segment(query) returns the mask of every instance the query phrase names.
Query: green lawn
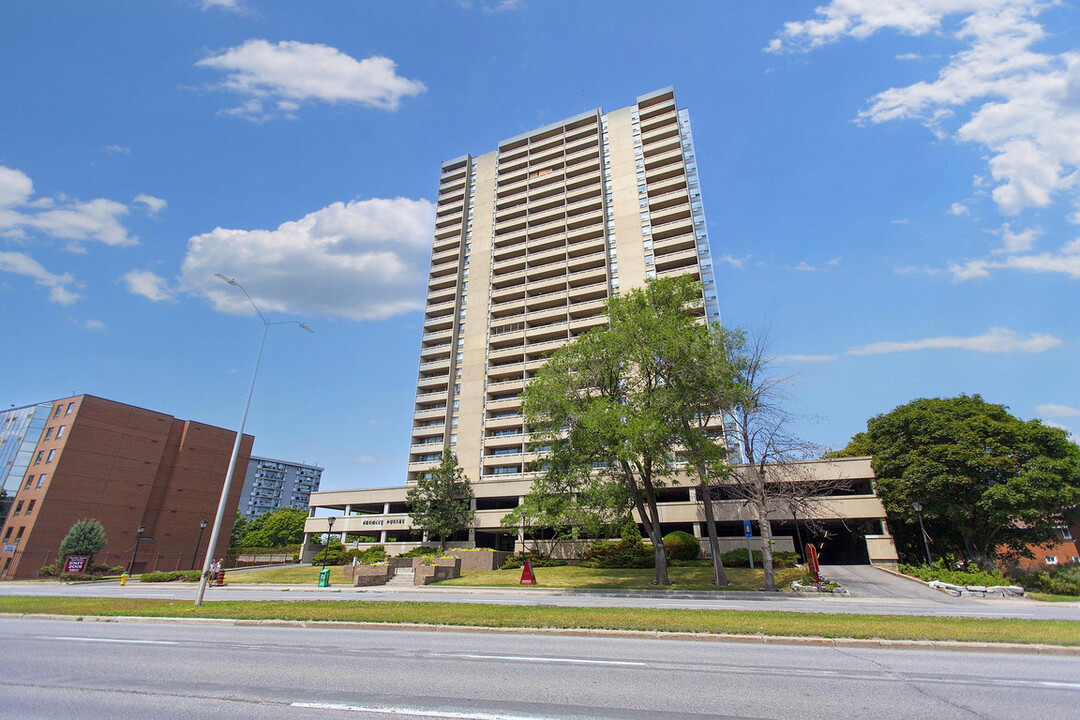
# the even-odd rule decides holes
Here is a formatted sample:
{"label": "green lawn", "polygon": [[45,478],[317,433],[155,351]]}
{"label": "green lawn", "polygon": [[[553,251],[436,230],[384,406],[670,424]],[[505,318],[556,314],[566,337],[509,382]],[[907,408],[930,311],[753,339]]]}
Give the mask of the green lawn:
{"label": "green lawn", "polygon": [[126,598],[19,597],[0,597],[0,613],[42,613],[76,616],[120,616],[352,622],[441,625],[470,627],[597,629],[751,635],[874,638],[894,640],[927,640],[1080,646],[1080,622],[991,618],[888,616],[756,611],[520,606],[433,602],[295,601],[210,601],[196,609],[188,602]]}
{"label": "green lawn", "polygon": [[1070,595],[1059,595],[1035,592],[1031,592],[1026,595],[1032,599],[1047,602],[1065,602],[1080,603],[1080,596]]}
{"label": "green lawn", "polygon": [[[225,574],[225,584],[283,584],[316,585],[322,568],[318,566],[300,566],[267,570],[236,572],[227,570]],[[326,566],[330,571],[330,579],[331,585],[351,585],[351,583],[342,577],[342,566]]]}
{"label": "green lawn", "polygon": [[[652,569],[594,569],[577,566],[534,568],[538,588],[619,589],[657,589],[652,583],[656,572]],[[436,583],[440,587],[520,587],[521,569],[466,573],[460,578]],[[669,567],[669,578],[674,584],[667,589],[675,590],[716,590],[713,580],[713,571],[711,567]],[[725,568],[729,584],[723,590],[761,590],[765,587],[763,570],[751,570],[747,568]],[[776,569],[775,578],[778,589],[787,589],[791,581],[800,577],[802,572],[796,569]]]}

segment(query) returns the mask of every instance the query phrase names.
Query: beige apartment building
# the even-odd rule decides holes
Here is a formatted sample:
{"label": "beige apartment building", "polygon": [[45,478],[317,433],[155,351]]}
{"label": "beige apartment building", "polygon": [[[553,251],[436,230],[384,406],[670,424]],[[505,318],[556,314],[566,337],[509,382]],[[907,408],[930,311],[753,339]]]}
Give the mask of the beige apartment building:
{"label": "beige apartment building", "polygon": [[[688,111],[678,109],[672,88],[639,97],[634,105],[610,112],[593,110],[503,141],[496,150],[479,156],[468,155],[442,163],[406,481],[407,485],[437,466],[443,447],[451,447],[476,493],[476,526],[459,541],[508,550],[523,540],[500,528],[498,520],[526,494],[539,465],[521,414],[520,392],[550,354],[579,335],[607,322],[603,304],[614,292],[644,285],[649,278],[688,275],[703,282],[702,320],[711,323],[721,320]],[[342,516],[332,529],[343,538],[414,544],[424,539],[410,526],[405,508],[405,487],[312,493],[308,537],[327,532],[327,518],[314,516],[320,508]],[[884,510],[869,486],[869,461],[857,468],[843,463],[828,463],[829,472],[855,472],[868,490],[861,503],[835,502],[837,519],[859,520],[862,535],[884,535]],[[683,529],[701,535],[693,490],[675,487],[664,491],[664,531]],[[725,528],[742,543],[742,520],[725,509]]]}

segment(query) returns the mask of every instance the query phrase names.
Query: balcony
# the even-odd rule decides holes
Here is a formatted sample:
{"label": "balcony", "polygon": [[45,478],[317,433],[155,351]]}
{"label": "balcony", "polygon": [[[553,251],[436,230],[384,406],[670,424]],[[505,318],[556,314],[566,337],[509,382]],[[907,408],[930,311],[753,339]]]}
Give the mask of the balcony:
{"label": "balcony", "polygon": [[697,265],[697,251],[695,247],[690,249],[666,254],[655,258],[655,266],[658,273],[662,271],[677,267],[681,268],[690,265]]}
{"label": "balcony", "polygon": [[691,233],[686,234],[671,236],[658,241],[654,240],[653,248],[654,254],[658,256],[677,251],[696,248],[697,242],[695,236]]}
{"label": "balcony", "polygon": [[452,336],[452,329],[445,330],[442,330],[425,332],[422,336],[422,340],[425,342],[444,341],[449,341]]}
{"label": "balcony", "polygon": [[433,406],[423,406],[415,411],[413,417],[418,420],[428,418],[432,418],[441,416],[445,416],[447,407],[446,403],[441,405]]}
{"label": "balcony", "polygon": [[690,216],[683,219],[652,226],[652,235],[654,242],[664,240],[674,236],[693,232],[693,220]]}
{"label": "balcony", "polygon": [[438,375],[422,376],[417,379],[417,388],[433,388],[441,386],[446,387],[449,381],[449,373]]}

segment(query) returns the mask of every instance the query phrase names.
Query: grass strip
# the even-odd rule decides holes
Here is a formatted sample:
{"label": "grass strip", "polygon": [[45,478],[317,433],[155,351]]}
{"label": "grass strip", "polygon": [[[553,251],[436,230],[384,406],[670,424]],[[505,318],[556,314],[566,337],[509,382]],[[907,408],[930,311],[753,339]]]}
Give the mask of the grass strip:
{"label": "grass strip", "polygon": [[309,601],[214,601],[195,609],[189,602],[134,598],[89,598],[0,596],[0,612],[52,614],[79,616],[118,616],[276,620],[430,624],[469,627],[595,629],[840,638],[854,638],[1036,644],[1080,646],[1080,622],[1057,620],[866,615],[757,611],[485,605],[437,602]]}

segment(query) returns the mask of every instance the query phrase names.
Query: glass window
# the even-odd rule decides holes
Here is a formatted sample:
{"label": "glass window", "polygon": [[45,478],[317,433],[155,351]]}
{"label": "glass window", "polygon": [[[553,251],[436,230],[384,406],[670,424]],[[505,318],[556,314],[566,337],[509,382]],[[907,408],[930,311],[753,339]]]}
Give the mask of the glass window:
{"label": "glass window", "polygon": [[618,266],[617,262],[611,262],[610,267],[611,271],[613,274],[618,272]]}
{"label": "glass window", "polygon": [[74,402],[70,402],[67,406],[66,410],[65,415],[68,415],[72,413],[74,405]]}
{"label": "glass window", "polygon": [[25,515],[29,516],[34,508],[36,503],[36,499],[31,499],[28,504]]}
{"label": "glass window", "polygon": [[44,456],[44,450],[37,452],[37,455],[34,464],[36,465],[41,463]]}
{"label": "glass window", "polygon": [[61,404],[62,405],[58,405],[53,416],[54,418],[59,417],[63,409],[63,405]]}
{"label": "glass window", "polygon": [[29,475],[27,479],[23,488],[24,490],[28,490],[31,487],[34,477],[33,475]]}
{"label": "glass window", "polygon": [[61,425],[58,429],[56,435],[57,439],[61,438],[64,434],[66,427],[67,426]]}
{"label": "glass window", "polygon": [[1046,556],[1045,560],[1046,564],[1051,565],[1058,565],[1058,560],[1057,556]]}
{"label": "glass window", "polygon": [[46,461],[47,464],[52,462],[55,456],[56,449],[50,449],[47,456]]}
{"label": "glass window", "polygon": [[17,503],[14,513],[17,515],[20,513],[24,505],[24,501],[20,500]]}
{"label": "glass window", "polygon": [[656,277],[656,273],[655,269],[647,269],[646,272],[646,278],[648,279],[652,279]]}
{"label": "glass window", "polygon": [[51,427],[46,430],[46,433],[44,437],[44,440],[50,440],[52,437],[54,429]]}

